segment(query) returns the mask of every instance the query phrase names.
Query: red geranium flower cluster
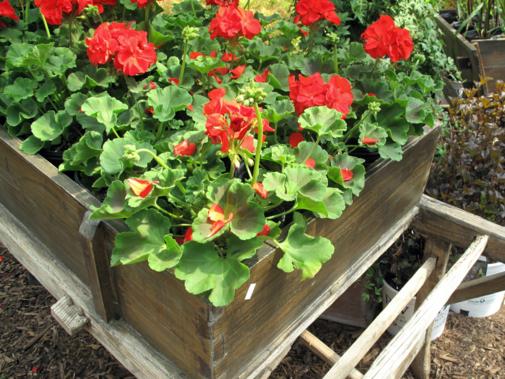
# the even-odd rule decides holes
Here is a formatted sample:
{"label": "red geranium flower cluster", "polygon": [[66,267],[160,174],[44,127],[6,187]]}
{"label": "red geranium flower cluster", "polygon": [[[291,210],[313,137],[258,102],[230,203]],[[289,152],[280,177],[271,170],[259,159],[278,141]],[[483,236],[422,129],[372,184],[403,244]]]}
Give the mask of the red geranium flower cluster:
{"label": "red geranium flower cluster", "polygon": [[[4,1],[0,1],[0,17],[4,17],[17,22],[19,19],[14,9],[9,1],[10,0],[2,0]],[[4,27],[6,26],[1,20],[0,23],[0,27]]]}
{"label": "red geranium flower cluster", "polygon": [[132,4],[133,3],[136,3],[138,8],[143,8],[147,6],[147,5],[153,1],[149,0],[130,0]]}
{"label": "red geranium flower cluster", "polygon": [[296,5],[296,9],[297,15],[294,20],[297,23],[301,22],[304,25],[309,26],[322,19],[325,19],[330,22],[336,25],[340,25],[341,21],[336,12],[335,5],[329,0],[299,0]]}
{"label": "red geranium flower cluster", "polygon": [[99,13],[103,13],[104,9],[104,5],[114,6],[116,4],[116,0],[35,0],[35,6],[39,7],[41,12],[44,16],[49,24],[54,25],[60,25],[63,20],[63,16],[72,13],[74,10],[74,6],[77,6],[77,14],[79,14],[88,6],[97,6]]}
{"label": "red geranium flower cluster", "polygon": [[[207,118],[206,127],[206,133],[213,144],[221,144],[221,151],[227,153],[234,142],[239,142],[238,145],[242,148],[254,153],[255,149],[254,142],[254,137],[248,133],[256,122],[256,116],[254,108],[243,105],[233,101],[228,101],[224,99],[226,93],[225,89],[219,88],[209,92],[209,97],[210,101],[204,106],[203,111]],[[264,132],[272,132],[273,130],[269,125],[268,120],[264,120]]]}
{"label": "red geranium flower cluster", "polygon": [[375,22],[368,27],[362,35],[362,37],[365,41],[364,48],[367,53],[374,58],[381,58],[387,55],[393,63],[402,60],[407,60],[410,56],[413,50],[414,46],[412,39],[408,30],[396,26],[393,19],[389,16],[383,15]]}
{"label": "red geranium flower cluster", "polygon": [[318,106],[326,106],[341,112],[344,119],[349,112],[353,101],[352,88],[350,82],[346,79],[338,75],[332,75],[326,84],[319,72],[308,77],[300,75],[297,79],[294,75],[289,76],[290,97],[293,102],[298,115],[302,114],[306,108]]}
{"label": "red geranium flower cluster", "polygon": [[251,39],[261,32],[261,25],[259,20],[255,19],[253,12],[242,9],[235,6],[221,6],[216,15],[210,22],[209,29],[211,39],[215,39],[217,37],[221,37],[225,39],[234,39],[242,36],[248,39]]}
{"label": "red geranium flower cluster", "polygon": [[206,0],[206,4],[208,5],[227,6],[231,6],[238,7],[239,3],[239,0]]}
{"label": "red geranium flower cluster", "polygon": [[86,38],[87,54],[91,63],[95,65],[105,64],[114,58],[114,66],[126,75],[131,76],[145,73],[151,65],[156,62],[156,53],[154,45],[148,42],[146,32],[134,30],[127,23],[103,23],[96,29],[93,38]]}

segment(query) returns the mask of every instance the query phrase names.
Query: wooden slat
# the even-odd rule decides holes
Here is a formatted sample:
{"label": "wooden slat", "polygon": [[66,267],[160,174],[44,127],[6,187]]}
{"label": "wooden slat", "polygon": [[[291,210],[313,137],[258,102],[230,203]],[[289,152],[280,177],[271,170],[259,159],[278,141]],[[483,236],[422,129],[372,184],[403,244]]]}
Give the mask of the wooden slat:
{"label": "wooden slat", "polygon": [[[442,278],[446,271],[451,249],[451,245],[444,241],[432,238],[428,238],[425,245],[424,254],[425,259],[436,258],[436,266],[429,278],[420,290],[416,298],[416,310],[422,305],[428,295]],[[431,324],[426,331],[424,335],[424,343],[419,353],[414,359],[411,366],[414,376],[418,379],[429,379],[431,360],[431,337],[433,324]]]}
{"label": "wooden slat", "polygon": [[[307,330],[300,335],[300,339],[305,346],[322,359],[327,363],[332,365],[336,363],[341,357],[328,346],[318,338]],[[349,373],[348,377],[352,379],[360,379],[364,376],[361,372],[354,368]]]}
{"label": "wooden slat", "polygon": [[436,266],[436,258],[433,257],[428,259],[416,272],[412,277],[395,296],[392,300],[382,311],[336,363],[324,377],[326,379],[345,379],[352,370],[361,360],[394,321],[424,284]]}
{"label": "wooden slat", "polygon": [[100,221],[90,220],[90,211],[86,212],[82,223],[80,226],[79,231],[81,238],[82,249],[88,270],[88,281],[90,289],[92,293],[96,311],[106,322],[112,319],[119,318],[120,311],[115,288],[112,277],[112,270],[110,266],[110,259],[104,244],[104,225],[99,229]]}
{"label": "wooden slat", "polygon": [[136,331],[123,321],[115,320],[107,323],[95,312],[92,296],[88,287],[84,285],[80,279],[65,266],[39,241],[1,204],[0,205],[0,239],[14,257],[57,299],[68,296],[72,299],[74,304],[82,310],[84,315],[89,321],[85,329],[91,334],[134,375],[140,379],[152,379],[156,378],[173,379],[186,377],[172,362],[160,355],[158,351],[152,348]]}
{"label": "wooden slat", "polygon": [[438,237],[461,247],[468,246],[477,235],[489,235],[489,241],[484,254],[493,260],[505,262],[505,228],[475,215],[427,196],[423,195],[420,202],[420,213],[414,222],[414,227],[424,235]]}
{"label": "wooden slat", "polygon": [[505,38],[499,39],[477,40],[475,42],[478,54],[480,66],[480,74],[484,77],[488,77],[491,79],[486,82],[485,86],[487,93],[493,92],[496,87],[496,81],[499,80],[505,81]]}
{"label": "wooden slat", "polygon": [[374,362],[365,376],[367,379],[371,378],[382,379],[397,378],[402,374],[395,370],[399,363],[410,363],[409,360],[413,360],[412,352],[419,343],[419,338],[423,338],[425,332],[429,326],[435,319],[440,309],[444,306],[451,295],[467,274],[484,250],[489,239],[489,236],[478,236],[461,257],[443,277],[428,296],[424,302],[402,329],[390,342]]}
{"label": "wooden slat", "polygon": [[483,277],[469,281],[463,282],[453,294],[448,301],[448,304],[452,304],[471,299],[492,294],[496,292],[505,291],[505,272],[501,272],[490,276]]}
{"label": "wooden slat", "polygon": [[71,337],[75,335],[82,330],[89,321],[89,319],[83,315],[83,313],[81,309],[75,305],[68,295],[66,295],[61,298],[54,304],[51,307],[51,314],[53,317],[63,328]]}

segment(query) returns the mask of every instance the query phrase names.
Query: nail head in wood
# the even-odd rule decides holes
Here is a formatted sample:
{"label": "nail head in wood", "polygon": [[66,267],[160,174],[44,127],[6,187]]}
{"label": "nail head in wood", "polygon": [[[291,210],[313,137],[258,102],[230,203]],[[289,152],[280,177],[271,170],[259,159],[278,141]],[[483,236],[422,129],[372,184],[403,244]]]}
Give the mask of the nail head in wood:
{"label": "nail head in wood", "polygon": [[53,317],[63,328],[71,337],[76,334],[82,329],[83,329],[88,322],[88,318],[84,316],[82,310],[74,304],[71,298],[67,294],[61,298],[54,304],[51,307],[51,314]]}

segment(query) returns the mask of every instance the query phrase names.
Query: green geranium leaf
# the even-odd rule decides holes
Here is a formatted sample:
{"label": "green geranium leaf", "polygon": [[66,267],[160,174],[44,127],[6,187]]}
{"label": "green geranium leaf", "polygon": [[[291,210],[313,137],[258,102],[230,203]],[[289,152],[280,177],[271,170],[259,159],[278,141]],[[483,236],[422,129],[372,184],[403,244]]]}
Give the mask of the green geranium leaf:
{"label": "green geranium leaf", "polygon": [[213,58],[209,56],[201,56],[196,59],[191,59],[188,63],[188,67],[202,74],[207,74],[214,69],[222,66],[223,64],[221,60],[216,58]]}
{"label": "green geranium leaf", "polygon": [[92,175],[98,168],[98,159],[102,151],[103,138],[102,133],[94,131],[87,131],[78,141],[63,153],[63,162],[60,166],[60,171],[67,171],[71,170],[78,171],[82,171],[88,175]]}
{"label": "green geranium leaf", "polygon": [[402,146],[396,143],[390,142],[392,143],[386,143],[385,145],[379,146],[378,150],[381,157],[381,158],[386,159],[390,159],[394,161],[401,161],[403,154]]}
{"label": "green geranium leaf", "polygon": [[141,211],[125,221],[131,231],[117,234],[115,246],[112,253],[111,261],[113,266],[132,264],[142,262],[147,260],[150,268],[155,271],[161,272],[173,267],[178,264],[182,254],[182,249],[169,234],[171,224],[169,219],[155,210],[150,209]]}
{"label": "green geranium leaf", "polygon": [[273,104],[269,105],[263,113],[264,117],[274,124],[279,122],[291,116],[295,111],[294,106],[291,100],[287,99],[277,100]]}
{"label": "green geranium leaf", "polygon": [[302,164],[306,163],[307,159],[312,158],[315,162],[318,168],[327,164],[328,158],[328,153],[319,145],[313,142],[304,141],[299,144],[295,150],[296,162]]}
{"label": "green geranium leaf", "polygon": [[380,146],[384,145],[387,139],[388,135],[387,131],[381,127],[377,124],[369,122],[363,122],[359,127],[360,134],[359,137],[359,141],[361,145],[364,145],[363,141],[367,138],[372,139],[370,138],[377,140],[376,144],[371,146]]}
{"label": "green geranium leaf", "polygon": [[406,120],[411,123],[418,124],[424,123],[426,118],[430,112],[430,110],[426,102],[416,98],[410,97],[408,101],[406,108]]}
{"label": "green geranium leaf", "polygon": [[341,138],[347,129],[346,122],[342,118],[342,114],[334,109],[331,109],[325,106],[320,106],[316,107],[313,107],[306,109],[299,119],[300,126],[304,129],[313,131],[321,137],[326,137]]}
{"label": "green geranium leaf", "polygon": [[278,63],[270,66],[269,69],[270,73],[269,76],[269,84],[276,89],[279,89],[286,92],[289,91],[289,77],[290,73],[289,69],[287,65],[282,63]]}
{"label": "green geranium leaf", "polygon": [[329,239],[322,237],[313,237],[306,234],[306,221],[300,213],[294,213],[294,222],[289,229],[287,237],[283,242],[278,244],[284,255],[279,261],[277,267],[285,272],[289,273],[296,269],[301,269],[303,279],[312,278],[320,269],[322,265],[330,259],[334,251],[334,247]]}
{"label": "green geranium leaf", "polygon": [[172,120],[177,112],[186,109],[186,107],[192,103],[192,96],[185,90],[176,86],[170,86],[162,89],[158,88],[149,92],[148,95],[148,105],[153,107],[153,117],[161,122],[166,122]]}
{"label": "green geranium leaf", "polygon": [[143,142],[139,142],[132,138],[128,138],[125,134],[125,138],[118,138],[105,142],[103,146],[103,151],[100,157],[100,164],[105,173],[113,175],[122,173],[124,170],[135,166],[138,167],[146,168],[153,158],[152,154],[145,152],[136,153],[136,150],[143,148],[155,152],[151,145]]}
{"label": "green geranium leaf", "polygon": [[49,111],[32,123],[31,128],[32,134],[37,138],[42,141],[53,141],[63,133],[66,128],[70,125],[72,121],[72,117],[63,111],[56,113],[53,111]]}
{"label": "green geranium leaf", "polygon": [[34,155],[38,153],[44,146],[44,142],[40,140],[34,136],[30,136],[22,142],[20,146],[21,151],[25,153],[30,155]]}
{"label": "green geranium leaf", "polygon": [[188,292],[196,295],[210,291],[209,299],[213,305],[218,307],[225,306],[231,303],[235,295],[235,291],[243,285],[249,278],[250,273],[248,267],[241,262],[241,255],[227,254],[225,258],[221,256],[212,243],[201,244],[194,242],[189,242],[183,245],[183,255],[175,270],[175,274],[177,278],[185,282],[185,287]]}
{"label": "green geranium leaf", "polygon": [[284,173],[269,172],[265,174],[263,182],[264,186],[267,191],[275,192],[276,196],[285,201],[294,201],[297,197],[300,194],[315,201],[321,201],[324,197],[326,193],[327,182],[326,178],[322,174],[315,170],[303,167],[292,167],[285,169]]}
{"label": "green geranium leaf", "polygon": [[247,240],[255,237],[257,233],[261,231],[266,222],[262,208],[252,200],[254,193],[252,187],[248,184],[240,183],[237,179],[223,183],[218,180],[219,186],[213,186],[209,187],[209,198],[213,204],[218,204],[224,212],[224,219],[228,221],[219,232],[211,236],[211,232],[213,224],[208,218],[208,209],[201,210],[193,224],[193,240],[200,242],[205,242],[216,238],[224,233],[224,231],[230,229],[232,233],[242,240]]}
{"label": "green geranium leaf", "polygon": [[345,202],[341,191],[336,188],[327,188],[325,196],[321,201],[316,201],[299,194],[296,205],[296,208],[300,210],[308,210],[312,212],[317,216],[321,218],[338,219],[341,215],[345,208]]}
{"label": "green geranium leaf", "polygon": [[37,82],[33,79],[21,78],[17,77],[13,84],[9,85],[4,88],[4,94],[11,98],[14,101],[18,102],[24,99],[30,98],[34,95],[34,91],[37,86]]}
{"label": "green geranium leaf", "polygon": [[[69,96],[66,100],[64,104],[65,110],[67,113],[73,116],[82,115],[81,110],[82,105],[86,101],[87,97],[87,96],[81,93],[73,93],[73,94]],[[77,117],[77,118],[79,122],[79,117]],[[103,131],[103,126],[101,128]],[[83,116],[86,117],[90,117],[88,116]],[[93,120],[97,120],[95,119],[93,118]]]}
{"label": "green geranium leaf", "polygon": [[81,109],[87,116],[94,117],[96,120],[104,125],[107,133],[110,133],[112,129],[116,126],[118,114],[128,109],[127,105],[105,93],[98,96],[88,98],[82,105]]}
{"label": "green geranium leaf", "polygon": [[86,75],[82,72],[78,71],[80,72],[74,72],[69,75],[66,82],[67,86],[67,87],[71,92],[75,92],[81,90],[84,85],[86,81]]}
{"label": "green geranium leaf", "polygon": [[52,80],[47,80],[39,87],[35,93],[36,98],[38,102],[42,102],[48,97],[56,93],[56,86]]}
{"label": "green geranium leaf", "polygon": [[[345,154],[341,154],[333,159],[332,166],[328,170],[328,178],[345,189],[350,189],[353,195],[358,196],[363,189],[365,184],[365,173],[364,160],[362,159]],[[352,180],[345,181],[341,174],[341,169],[347,169],[352,171]]]}
{"label": "green geranium leaf", "polygon": [[296,158],[293,153],[293,149],[286,145],[275,145],[267,148],[262,151],[262,159],[271,161],[279,163],[283,166],[296,162]]}

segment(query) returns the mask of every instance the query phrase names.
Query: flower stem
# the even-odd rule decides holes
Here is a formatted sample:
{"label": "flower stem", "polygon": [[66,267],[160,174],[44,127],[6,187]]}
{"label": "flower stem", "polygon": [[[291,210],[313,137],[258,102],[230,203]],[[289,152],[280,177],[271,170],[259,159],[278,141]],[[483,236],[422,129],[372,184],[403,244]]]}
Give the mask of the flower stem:
{"label": "flower stem", "polygon": [[30,1],[31,0],[26,0],[25,4],[24,15],[24,20],[26,25],[28,25],[29,21],[30,2]]}
{"label": "flower stem", "polygon": [[42,13],[43,12],[40,12],[43,22],[47,37],[50,39],[51,39],[51,35],[46,18],[45,17]]}
{"label": "flower stem", "polygon": [[156,162],[165,169],[169,169],[168,165],[157,155],[150,150],[143,148],[139,149],[136,149],[137,153],[142,152],[149,153],[147,154],[151,155]]}
{"label": "flower stem", "polygon": [[145,15],[144,13],[145,18],[144,23],[145,31],[149,33],[150,25],[150,13],[152,4],[151,3],[147,3],[149,4],[145,7]]}
{"label": "flower stem", "polygon": [[257,124],[258,132],[258,139],[256,149],[255,157],[255,161],[252,180],[252,184],[256,184],[259,174],[259,167],[261,159],[261,153],[263,142],[263,119],[258,104],[254,103],[254,107],[256,114],[258,125]]}
{"label": "flower stem", "polygon": [[182,85],[185,72],[186,63],[188,50],[187,44],[188,43],[184,42],[183,53],[182,57],[182,61],[179,75],[178,82],[179,80],[179,85]]}
{"label": "flower stem", "polygon": [[163,208],[157,204],[157,199],[154,204],[154,207],[161,212],[173,218],[180,219],[183,217],[181,216],[179,216],[172,213]]}
{"label": "flower stem", "polygon": [[289,214],[297,210],[296,205],[296,203],[292,208],[288,210],[275,215],[270,216],[266,217],[269,220],[281,217]]}

